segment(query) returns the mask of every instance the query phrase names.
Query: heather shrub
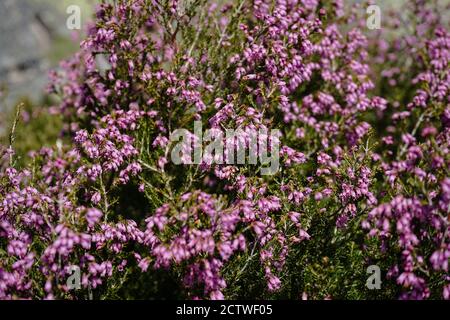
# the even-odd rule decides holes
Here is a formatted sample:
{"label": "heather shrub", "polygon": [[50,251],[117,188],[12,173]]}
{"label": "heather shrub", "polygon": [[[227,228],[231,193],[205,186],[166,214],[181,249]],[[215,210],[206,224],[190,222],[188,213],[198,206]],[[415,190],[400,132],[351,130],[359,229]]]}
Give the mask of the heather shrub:
{"label": "heather shrub", "polygon": [[[101,2],[78,53],[51,74],[50,93],[58,96],[61,102],[53,108],[63,120],[61,134],[67,143],[34,151],[25,165],[15,160],[14,150],[19,142],[2,147],[0,186],[0,298],[77,299],[121,298],[258,299],[405,299],[450,298],[448,264],[450,256],[449,219],[450,189],[448,145],[450,130],[449,75],[450,41],[448,22],[439,15],[440,6],[416,0],[400,10],[411,13],[410,29],[398,31],[398,16],[390,16],[380,32],[365,29],[364,5],[346,8],[341,1],[204,1],[133,1]],[[196,122],[225,144],[243,148],[252,144],[252,131],[277,129],[279,134],[266,139],[269,153],[279,155],[279,166],[273,174],[265,174],[268,163],[254,161],[246,153],[243,163],[211,161],[231,156],[214,153],[194,164],[190,156],[199,139]],[[381,290],[366,288],[367,266],[378,265],[383,274]],[[190,142],[182,147],[180,164],[173,161],[176,146],[171,133],[183,128]],[[81,281],[79,289],[68,286],[74,265],[80,269]],[[240,129],[238,138],[219,135],[225,129]],[[258,147],[255,151],[262,160],[265,151]]]}

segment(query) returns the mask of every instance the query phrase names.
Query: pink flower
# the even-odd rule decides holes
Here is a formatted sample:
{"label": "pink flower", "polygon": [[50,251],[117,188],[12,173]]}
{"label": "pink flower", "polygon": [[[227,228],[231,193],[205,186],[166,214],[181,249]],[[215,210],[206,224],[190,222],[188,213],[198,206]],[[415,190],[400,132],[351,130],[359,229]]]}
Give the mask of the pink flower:
{"label": "pink flower", "polygon": [[86,216],[86,220],[88,223],[89,227],[93,227],[101,218],[103,215],[103,214],[100,210],[93,208],[91,208],[87,210]]}

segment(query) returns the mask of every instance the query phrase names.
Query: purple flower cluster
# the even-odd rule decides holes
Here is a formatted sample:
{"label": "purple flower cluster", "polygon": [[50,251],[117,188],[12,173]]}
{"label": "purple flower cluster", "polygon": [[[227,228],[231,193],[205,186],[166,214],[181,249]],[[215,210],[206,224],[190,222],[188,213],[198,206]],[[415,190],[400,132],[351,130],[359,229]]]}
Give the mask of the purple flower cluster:
{"label": "purple flower cluster", "polygon": [[[401,288],[401,298],[422,299],[433,297],[450,298],[450,227],[449,222],[450,202],[449,153],[450,129],[450,32],[428,9],[417,15],[419,21],[418,34],[380,41],[366,36],[356,17],[348,17],[342,1],[282,0],[231,1],[191,8],[187,3],[137,0],[98,5],[95,23],[89,26],[79,53],[61,65],[62,71],[52,73],[51,91],[63,98],[57,109],[64,116],[64,134],[72,140],[68,146],[42,149],[33,155],[32,165],[19,168],[0,160],[0,299],[29,298],[80,298],[66,283],[72,265],[80,267],[83,292],[122,285],[129,274],[148,274],[160,269],[174,273],[189,298],[222,299],[235,296],[236,285],[250,272],[262,278],[264,294],[275,296],[289,285],[289,273],[303,272],[311,261],[326,254],[314,248],[321,240],[333,248],[335,234],[349,233],[367,257],[360,266],[361,271],[372,255],[383,257],[389,279]],[[194,120],[216,133],[228,129],[241,129],[241,135],[231,142],[222,136],[225,145],[249,146],[254,130],[279,129],[280,154],[280,169],[272,176],[260,176],[262,164],[215,164],[210,156],[197,166],[184,157],[179,166],[169,161],[171,132],[186,128],[195,146]],[[409,67],[400,52],[402,47],[415,59]],[[14,151],[5,148],[0,159],[9,159]],[[190,154],[193,146],[187,145],[183,150]],[[306,296],[314,296],[314,292],[301,291]],[[289,259],[301,256],[302,262]],[[374,61],[384,68],[378,71]]]}

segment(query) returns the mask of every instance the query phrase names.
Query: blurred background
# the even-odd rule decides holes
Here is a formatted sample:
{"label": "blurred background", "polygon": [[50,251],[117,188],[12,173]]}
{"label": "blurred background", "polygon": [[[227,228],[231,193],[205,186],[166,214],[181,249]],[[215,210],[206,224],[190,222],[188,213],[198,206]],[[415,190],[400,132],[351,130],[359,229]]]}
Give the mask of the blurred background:
{"label": "blurred background", "polygon": [[[28,160],[27,154],[33,150],[38,150],[42,147],[54,145],[58,141],[65,138],[61,136],[62,128],[62,121],[61,116],[52,114],[49,107],[58,104],[57,97],[46,94],[46,89],[48,82],[48,73],[50,69],[57,69],[60,61],[69,57],[79,49],[80,40],[84,37],[83,28],[91,19],[94,6],[99,0],[0,0],[0,150],[10,145],[10,136],[13,135],[15,139],[14,148],[18,163],[25,165]],[[81,30],[68,30],[66,23],[70,14],[65,11],[71,5],[79,5],[81,13]],[[23,103],[18,119],[18,125],[13,134],[11,129],[16,117],[16,110],[19,103]]]}
{"label": "blurred background", "polygon": [[58,66],[59,61],[69,56],[79,48],[79,41],[75,38],[81,36],[81,31],[69,30],[66,26],[66,21],[69,15],[66,11],[69,5],[78,5],[81,9],[81,24],[85,24],[91,17],[93,0],[0,0],[0,129],[4,129],[8,112],[20,101],[25,99],[30,103],[41,104],[47,81],[48,70]]}

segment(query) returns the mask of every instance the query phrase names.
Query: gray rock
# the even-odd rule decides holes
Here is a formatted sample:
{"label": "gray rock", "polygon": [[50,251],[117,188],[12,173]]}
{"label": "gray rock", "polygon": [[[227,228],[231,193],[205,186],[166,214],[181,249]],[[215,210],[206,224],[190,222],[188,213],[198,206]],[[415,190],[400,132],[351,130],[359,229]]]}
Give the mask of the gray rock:
{"label": "gray rock", "polygon": [[[27,96],[33,99],[40,97],[47,80],[47,71],[49,67],[49,62],[47,58],[53,39],[61,31],[57,31],[64,27],[63,16],[50,6],[43,3],[27,0],[0,0],[0,85],[7,88],[8,98],[5,104],[8,105],[21,96]],[[5,108],[0,105],[0,109]]]}

